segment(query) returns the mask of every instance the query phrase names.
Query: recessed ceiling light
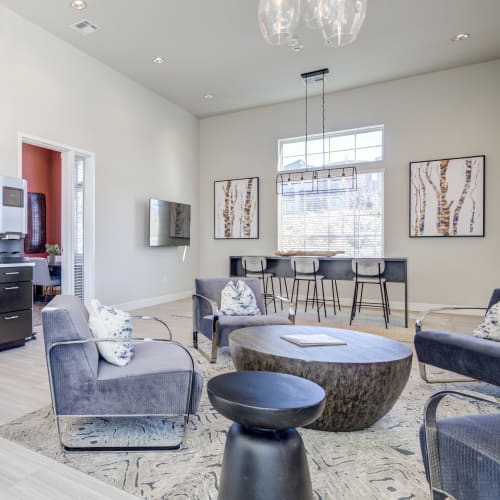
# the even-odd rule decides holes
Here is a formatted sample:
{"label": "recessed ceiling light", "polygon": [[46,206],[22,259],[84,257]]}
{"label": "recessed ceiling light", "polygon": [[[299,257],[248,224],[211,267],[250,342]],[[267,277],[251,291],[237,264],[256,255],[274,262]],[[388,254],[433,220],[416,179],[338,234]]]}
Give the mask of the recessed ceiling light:
{"label": "recessed ceiling light", "polygon": [[71,3],[71,7],[72,7],[77,10],[82,10],[86,8],[87,6],[87,2],[84,0],[73,0]]}
{"label": "recessed ceiling light", "polygon": [[152,59],[152,62],[156,64],[162,64],[166,62],[166,59],[163,57],[159,56]]}
{"label": "recessed ceiling light", "polygon": [[471,35],[468,33],[459,33],[451,38],[451,41],[455,42],[458,41],[463,41],[469,39]]}
{"label": "recessed ceiling light", "polygon": [[209,100],[213,99],[216,96],[212,95],[214,94],[208,93],[204,95],[204,99]]}

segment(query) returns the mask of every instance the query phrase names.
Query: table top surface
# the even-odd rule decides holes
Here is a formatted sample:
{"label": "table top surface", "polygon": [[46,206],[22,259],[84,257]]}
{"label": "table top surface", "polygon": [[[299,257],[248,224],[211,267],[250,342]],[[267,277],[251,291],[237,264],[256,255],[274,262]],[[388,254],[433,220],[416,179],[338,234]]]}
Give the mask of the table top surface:
{"label": "table top surface", "polygon": [[[234,345],[249,350],[280,357],[311,362],[346,364],[367,364],[395,362],[412,356],[412,352],[409,347],[399,342],[380,336],[356,331],[322,327],[293,325],[273,325],[269,326],[243,328],[232,332],[229,338],[230,346]],[[324,334],[346,342],[346,345],[326,346],[313,346],[301,347],[281,338],[282,336],[294,334]]]}
{"label": "table top surface", "polygon": [[27,261],[25,262],[16,262],[4,263],[6,262],[0,263],[0,268],[20,267],[34,267],[34,263]]}
{"label": "table top surface", "polygon": [[[387,262],[395,261],[399,262],[403,261],[407,261],[407,257],[386,257],[382,256],[376,257],[359,257],[347,256],[343,254],[340,254],[335,256],[317,256],[311,255],[306,257],[314,258],[318,258],[320,260],[334,261],[339,260],[352,261],[353,259],[376,260],[383,260]],[[289,260],[293,257],[301,258],[306,256],[290,256],[268,255],[257,255],[254,257],[265,257],[266,259],[277,260]],[[240,259],[244,256],[230,256],[229,259]],[[248,257],[251,255],[245,255]]]}
{"label": "table top surface", "polygon": [[262,371],[239,371],[223,374],[212,378],[207,385],[209,395],[232,405],[254,409],[267,410],[294,410],[319,405],[325,398],[325,392],[318,384],[297,376],[279,373]]}

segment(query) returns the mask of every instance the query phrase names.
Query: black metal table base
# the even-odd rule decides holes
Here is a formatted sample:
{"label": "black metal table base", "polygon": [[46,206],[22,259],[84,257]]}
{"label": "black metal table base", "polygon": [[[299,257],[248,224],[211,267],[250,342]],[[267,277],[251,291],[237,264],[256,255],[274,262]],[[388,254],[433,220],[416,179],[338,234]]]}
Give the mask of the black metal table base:
{"label": "black metal table base", "polygon": [[224,454],[218,500],[313,500],[313,495],[308,465],[302,438],[294,428],[280,431],[249,428],[234,422],[229,429]]}

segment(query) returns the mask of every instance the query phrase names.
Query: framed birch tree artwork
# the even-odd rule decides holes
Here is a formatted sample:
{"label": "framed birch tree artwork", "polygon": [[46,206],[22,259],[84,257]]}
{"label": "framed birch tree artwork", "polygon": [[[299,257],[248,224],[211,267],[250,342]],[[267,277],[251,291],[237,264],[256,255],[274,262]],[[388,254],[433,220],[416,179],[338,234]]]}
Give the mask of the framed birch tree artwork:
{"label": "framed birch tree artwork", "polygon": [[250,178],[245,178],[217,181],[214,182],[214,239],[259,239],[259,177],[252,177]]}
{"label": "framed birch tree artwork", "polygon": [[462,237],[484,237],[485,211],[485,195],[484,191],[485,167],[485,155],[468,157],[445,159],[410,163],[410,237],[445,237],[449,236]]}

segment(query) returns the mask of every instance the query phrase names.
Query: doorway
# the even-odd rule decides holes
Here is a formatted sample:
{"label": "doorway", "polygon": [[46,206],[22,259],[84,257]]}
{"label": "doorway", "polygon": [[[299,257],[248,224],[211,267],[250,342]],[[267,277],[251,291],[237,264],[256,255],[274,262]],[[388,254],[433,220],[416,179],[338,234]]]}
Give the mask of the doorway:
{"label": "doorway", "polygon": [[[88,307],[90,299],[94,297],[94,263],[95,177],[95,155],[90,152],[24,134],[19,134],[19,177],[27,178],[30,206],[34,222],[42,213],[41,207],[45,204],[45,237],[31,228],[31,236],[25,247],[29,256],[35,253],[45,256],[45,250],[41,245],[58,243],[60,250],[60,256],[52,266],[52,272],[61,276],[61,293],[78,296]],[[35,211],[32,205],[39,201]],[[38,243],[38,247],[29,245]]]}

